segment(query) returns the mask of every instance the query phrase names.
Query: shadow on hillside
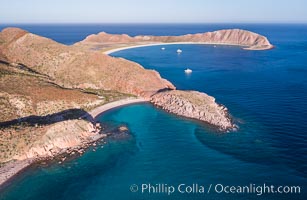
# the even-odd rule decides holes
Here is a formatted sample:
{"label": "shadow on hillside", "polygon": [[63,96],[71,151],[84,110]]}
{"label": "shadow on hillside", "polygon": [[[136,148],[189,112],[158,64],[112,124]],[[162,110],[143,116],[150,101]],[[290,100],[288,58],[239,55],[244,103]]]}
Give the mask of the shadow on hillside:
{"label": "shadow on hillside", "polygon": [[1,60],[0,59],[0,64],[9,65],[9,63],[7,61]]}
{"label": "shadow on hillside", "polygon": [[174,89],[167,88],[164,88],[160,89],[150,96],[153,96],[159,93],[168,92],[166,91],[171,91]]}
{"label": "shadow on hillside", "polygon": [[23,125],[28,126],[47,125],[63,121],[77,119],[82,119],[86,120],[90,122],[94,122],[94,119],[89,113],[82,109],[70,109],[56,113],[44,116],[36,116],[34,115],[20,118],[9,121],[0,122],[0,128],[6,128],[12,126],[14,126]]}
{"label": "shadow on hillside", "polygon": [[9,62],[4,60],[0,60],[0,64],[3,64],[13,68],[19,69],[24,71],[29,72],[33,74],[42,76],[46,78],[51,78],[46,74],[44,74],[37,71],[21,63],[9,63]]}

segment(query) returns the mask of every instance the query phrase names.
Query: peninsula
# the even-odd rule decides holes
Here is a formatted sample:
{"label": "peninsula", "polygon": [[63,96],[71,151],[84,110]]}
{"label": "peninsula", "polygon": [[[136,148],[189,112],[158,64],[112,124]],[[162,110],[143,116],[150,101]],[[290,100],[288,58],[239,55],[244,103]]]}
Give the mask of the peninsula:
{"label": "peninsula", "polygon": [[195,91],[184,91],[176,90],[175,86],[167,80],[162,78],[158,72],[145,69],[137,63],[121,58],[115,58],[102,53],[100,49],[109,50],[125,46],[158,44],[159,43],[183,43],[190,42],[194,43],[238,45],[251,50],[265,50],[273,47],[265,37],[251,32],[237,29],[216,31],[215,32],[180,36],[141,36],[131,37],[127,35],[113,35],[102,32],[97,35],[90,35],[86,39],[71,46],[60,44],[48,38],[42,37],[18,28],[5,28],[0,34],[0,107],[2,113],[0,117],[0,160],[1,166],[0,185],[20,170],[37,159],[55,156],[64,152],[82,149],[95,140],[106,137],[106,133],[95,122],[95,116],[108,109],[125,104],[148,101],[169,112],[182,116],[199,120],[214,126],[221,131],[231,130],[235,127],[225,106],[218,104],[212,96]]}

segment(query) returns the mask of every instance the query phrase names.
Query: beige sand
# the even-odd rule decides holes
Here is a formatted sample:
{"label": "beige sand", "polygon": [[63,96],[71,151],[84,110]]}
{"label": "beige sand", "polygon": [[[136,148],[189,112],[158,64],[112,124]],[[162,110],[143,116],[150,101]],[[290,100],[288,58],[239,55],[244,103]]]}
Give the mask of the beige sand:
{"label": "beige sand", "polygon": [[170,43],[153,43],[137,45],[132,44],[128,46],[117,48],[111,49],[103,52],[103,53],[108,55],[115,52],[128,49],[143,47],[152,46],[158,46],[169,45],[184,44],[188,44],[211,45],[221,45],[234,46],[238,46],[245,47],[247,46],[232,44],[223,43],[219,43],[201,42],[174,42]]}
{"label": "beige sand", "polygon": [[92,116],[94,118],[106,111],[110,110],[111,109],[125,105],[131,104],[135,103],[148,102],[148,101],[142,98],[128,98],[120,100],[117,101],[102,105],[103,106],[98,107],[88,113]]}

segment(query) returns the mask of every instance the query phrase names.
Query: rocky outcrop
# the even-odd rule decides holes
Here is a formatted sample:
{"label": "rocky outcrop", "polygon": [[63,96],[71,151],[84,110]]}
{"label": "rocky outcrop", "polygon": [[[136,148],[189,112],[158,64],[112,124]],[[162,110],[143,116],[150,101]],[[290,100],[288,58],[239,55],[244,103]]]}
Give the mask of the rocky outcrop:
{"label": "rocky outcrop", "polygon": [[20,160],[31,159],[52,157],[64,152],[67,149],[80,147],[84,144],[94,141],[107,135],[103,134],[99,134],[99,130],[98,130],[89,122],[82,120],[69,120],[67,121],[59,122],[47,128],[46,132],[42,134],[39,140],[37,140],[27,147],[22,151],[17,153],[12,159]]}
{"label": "rocky outcrop", "polygon": [[124,43],[137,43],[141,42],[154,43],[162,42],[160,43],[190,42],[197,43],[213,44],[217,44],[232,45],[242,46],[246,49],[253,50],[262,50],[274,48],[266,37],[253,32],[248,31],[239,29],[228,29],[226,30],[220,30],[212,32],[201,33],[195,34],[190,34],[179,36],[154,36],[150,35],[146,36],[139,36],[131,37],[127,35],[108,34],[104,32],[98,33],[97,35],[93,34],[86,37],[83,41],[76,43],[77,45],[96,44]]}
{"label": "rocky outcrop", "polygon": [[204,93],[199,92],[195,91],[182,91],[174,90],[172,91],[161,92],[152,96],[151,102],[165,110],[172,113],[182,116],[199,120],[206,122],[217,127],[221,130],[227,130],[235,128],[234,124],[232,123],[226,108],[223,106],[216,103],[214,98]]}
{"label": "rocky outcrop", "polygon": [[52,157],[64,152],[68,149],[79,148],[88,143],[106,136],[105,134],[100,134],[100,129],[93,125],[91,122],[79,119],[73,120],[66,120],[42,126],[20,126],[19,128],[13,127],[9,127],[5,129],[0,129],[0,143],[3,148],[0,154],[0,163],[16,160],[34,159]]}
{"label": "rocky outcrop", "polygon": [[0,34],[0,55],[12,63],[21,63],[35,71],[48,76],[56,82],[57,84],[67,88],[89,88],[109,90],[113,90],[124,93],[134,94],[138,96],[149,93],[153,93],[161,89],[169,88],[174,89],[175,87],[168,81],[160,77],[159,73],[153,70],[146,70],[139,64],[120,58],[115,58],[93,51],[88,51],[75,46],[67,46],[56,42],[50,39],[33,34],[17,28],[5,28]]}

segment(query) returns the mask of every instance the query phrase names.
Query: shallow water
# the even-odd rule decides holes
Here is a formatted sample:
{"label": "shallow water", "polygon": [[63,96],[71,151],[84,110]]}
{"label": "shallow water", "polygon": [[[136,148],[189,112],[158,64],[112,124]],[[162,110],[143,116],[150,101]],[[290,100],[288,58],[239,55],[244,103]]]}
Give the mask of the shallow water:
{"label": "shallow water", "polygon": [[[112,54],[138,62],[148,69],[155,69],[160,72],[161,76],[171,81],[179,89],[191,89],[205,92],[215,97],[218,102],[224,104],[229,110],[239,127],[238,131],[225,134],[218,133],[210,127],[193,120],[189,120],[169,114],[148,104],[132,105],[113,110],[100,117],[99,120],[111,128],[123,124],[128,125],[131,135],[128,139],[110,141],[95,152],[90,150],[83,156],[60,165],[54,164],[47,167],[38,167],[28,171],[16,179],[11,186],[1,192],[0,199],[102,199],[106,198],[117,199],[205,199],[267,199],[306,199],[307,159],[306,155],[307,123],[305,116],[307,112],[307,53],[307,26],[276,25],[271,27],[264,25],[250,25],[249,29],[266,34],[277,48],[269,51],[246,51],[237,47],[204,45],[174,45],[166,46],[163,52],[159,46],[145,47],[117,52]],[[297,195],[283,194],[268,194],[260,196],[253,194],[219,194],[215,193],[205,194],[182,194],[177,192],[169,196],[165,194],[145,194],[129,192],[130,185],[143,183],[177,185],[181,183],[190,184],[197,183],[208,188],[210,184],[237,185],[262,184],[285,185],[301,185],[303,194]],[[172,34],[181,34],[182,30],[192,31],[192,27],[174,28]],[[128,29],[135,34],[139,34],[144,30],[140,28]],[[194,72],[188,76],[184,74],[184,68],[191,68]],[[194,26],[194,31],[203,30],[203,26]],[[179,55],[175,52],[179,47],[184,52]],[[114,31],[123,30],[128,27],[117,27]],[[163,33],[163,25],[158,32]],[[171,27],[166,30],[171,32]]]}

